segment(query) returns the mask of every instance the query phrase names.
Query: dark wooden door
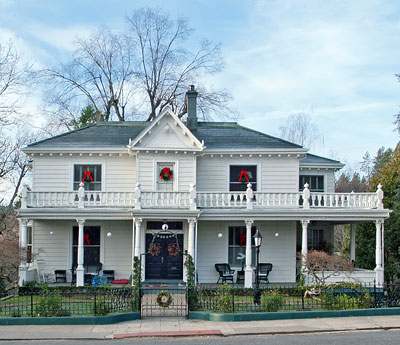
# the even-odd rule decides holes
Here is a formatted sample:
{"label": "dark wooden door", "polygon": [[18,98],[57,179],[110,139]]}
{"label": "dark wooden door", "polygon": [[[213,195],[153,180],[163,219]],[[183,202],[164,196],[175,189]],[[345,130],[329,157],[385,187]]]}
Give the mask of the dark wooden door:
{"label": "dark wooden door", "polygon": [[[177,252],[171,249],[176,242],[175,236],[167,234],[169,235],[160,235],[155,240],[153,244],[156,244],[158,250],[152,252],[146,255],[146,272],[145,279],[160,279],[165,280],[170,279],[179,280],[183,280],[183,257],[182,253],[183,245],[183,235],[177,235],[180,252],[174,255]],[[148,251],[153,238],[153,234],[146,234],[146,250]]]}

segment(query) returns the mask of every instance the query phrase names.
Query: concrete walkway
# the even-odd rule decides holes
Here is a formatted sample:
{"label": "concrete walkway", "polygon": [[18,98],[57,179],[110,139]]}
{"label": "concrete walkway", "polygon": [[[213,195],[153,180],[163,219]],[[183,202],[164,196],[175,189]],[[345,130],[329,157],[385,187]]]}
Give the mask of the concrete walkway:
{"label": "concrete walkway", "polygon": [[183,318],[151,318],[108,325],[48,326],[0,326],[0,340],[53,339],[103,339],[108,338],[117,339],[150,336],[154,337],[161,336],[225,336],[267,334],[285,334],[366,330],[377,330],[400,329],[400,316],[378,316],[368,317],[354,317],[310,319],[259,321],[235,322],[216,322],[197,320],[187,320]]}

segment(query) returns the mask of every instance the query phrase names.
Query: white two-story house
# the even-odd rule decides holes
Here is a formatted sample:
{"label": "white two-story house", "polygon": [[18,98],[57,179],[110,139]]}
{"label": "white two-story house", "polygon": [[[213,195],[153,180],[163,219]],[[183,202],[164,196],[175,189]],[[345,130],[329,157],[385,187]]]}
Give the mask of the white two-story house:
{"label": "white two-story house", "polygon": [[[198,122],[196,115],[196,91],[192,86],[187,93],[188,119],[185,124],[168,108],[152,122],[115,122],[99,123],[31,144],[23,150],[32,161],[32,189],[22,191],[22,204],[19,212],[21,245],[39,253],[38,259],[45,263],[46,270],[66,270],[68,282],[72,279],[71,268],[76,272],[76,285],[83,285],[87,266],[102,263],[102,270],[113,271],[116,279],[130,278],[134,256],[142,259],[143,279],[151,281],[185,281],[183,253],[188,252],[194,259],[198,283],[215,283],[219,277],[213,265],[227,262],[233,269],[243,272],[245,287],[252,287],[254,276],[255,254],[253,235],[258,229],[263,237],[259,261],[273,263],[273,268],[269,277],[271,282],[296,282],[296,252],[304,256],[310,248],[327,248],[333,244],[333,228],[335,224],[352,224],[367,221],[376,223],[376,259],[375,271],[370,272],[377,282],[383,282],[383,223],[390,211],[383,208],[383,193],[380,188],[376,193],[334,193],[334,172],[343,166],[340,162],[308,154],[307,149],[287,141],[241,126],[234,122]],[[28,279],[28,270],[37,267],[21,262],[20,282]],[[153,239],[165,222],[169,227],[168,232]],[[354,260],[354,227],[352,226],[351,256]]]}

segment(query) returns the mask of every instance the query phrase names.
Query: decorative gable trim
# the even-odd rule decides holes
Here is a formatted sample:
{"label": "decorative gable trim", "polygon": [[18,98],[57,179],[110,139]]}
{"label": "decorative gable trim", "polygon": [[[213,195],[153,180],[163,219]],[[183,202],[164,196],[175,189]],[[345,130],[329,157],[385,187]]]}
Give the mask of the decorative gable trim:
{"label": "decorative gable trim", "polygon": [[[205,149],[204,141],[200,142],[186,126],[173,112],[171,108],[168,106],[133,140],[129,138],[129,143],[127,146],[130,151],[154,151],[156,150],[161,151],[166,150],[171,151],[190,151],[201,152]],[[177,148],[172,149],[168,148],[161,148],[163,147],[156,148],[140,147],[138,146],[146,136],[151,134],[153,129],[160,124],[161,120],[166,116],[170,116],[176,126],[180,128],[183,136],[187,136],[192,144],[193,147],[191,148],[186,147],[181,149]]]}

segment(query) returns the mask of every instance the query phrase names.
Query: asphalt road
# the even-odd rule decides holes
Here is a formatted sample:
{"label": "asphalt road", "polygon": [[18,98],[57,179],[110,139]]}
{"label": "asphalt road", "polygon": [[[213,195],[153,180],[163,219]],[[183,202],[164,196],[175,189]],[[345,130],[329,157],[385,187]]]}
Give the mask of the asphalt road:
{"label": "asphalt road", "polygon": [[162,344],[171,345],[201,345],[241,345],[245,344],[252,345],[263,345],[267,344],[280,345],[322,345],[354,344],[371,345],[400,345],[400,331],[376,331],[374,332],[354,332],[334,333],[293,335],[278,336],[280,335],[270,336],[245,336],[223,337],[206,337],[184,338],[141,338],[118,340],[36,340],[29,341],[27,340],[19,341],[1,341],[0,344],[15,345],[46,345],[50,344],[59,345],[122,345],[132,344],[147,345],[158,345]]}

